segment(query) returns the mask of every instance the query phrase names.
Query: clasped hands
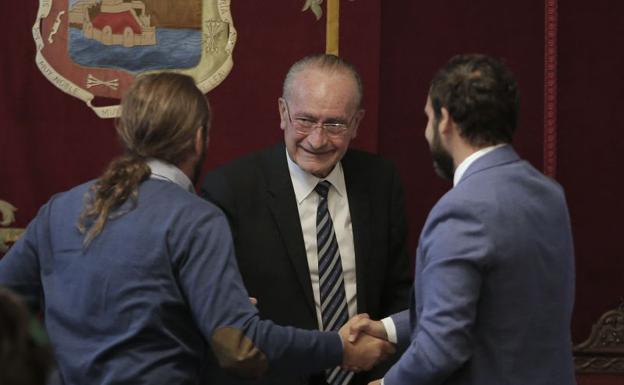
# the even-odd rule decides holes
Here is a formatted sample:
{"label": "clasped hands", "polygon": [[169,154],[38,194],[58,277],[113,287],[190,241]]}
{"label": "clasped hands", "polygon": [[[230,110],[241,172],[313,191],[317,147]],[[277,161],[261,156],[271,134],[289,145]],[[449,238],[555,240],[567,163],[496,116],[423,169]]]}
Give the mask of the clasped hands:
{"label": "clasped hands", "polygon": [[385,328],[381,321],[372,321],[367,314],[358,314],[349,320],[339,331],[344,347],[343,360],[342,367],[353,372],[358,372],[370,369],[396,352],[393,344],[387,341],[387,336]]}

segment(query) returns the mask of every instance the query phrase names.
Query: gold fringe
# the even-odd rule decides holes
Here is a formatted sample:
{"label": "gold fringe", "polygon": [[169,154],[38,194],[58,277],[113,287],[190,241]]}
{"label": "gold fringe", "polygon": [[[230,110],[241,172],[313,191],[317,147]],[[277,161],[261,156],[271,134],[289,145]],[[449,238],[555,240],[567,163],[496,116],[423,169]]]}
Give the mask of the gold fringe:
{"label": "gold fringe", "polygon": [[340,0],[327,0],[327,16],[326,39],[326,53],[328,54],[339,55],[339,6]]}

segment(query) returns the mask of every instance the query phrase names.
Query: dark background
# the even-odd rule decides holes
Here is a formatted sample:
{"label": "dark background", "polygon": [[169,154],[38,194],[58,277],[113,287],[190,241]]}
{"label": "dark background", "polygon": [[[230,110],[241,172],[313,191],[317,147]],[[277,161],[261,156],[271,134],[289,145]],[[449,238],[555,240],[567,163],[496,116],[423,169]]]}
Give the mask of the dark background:
{"label": "dark background", "polygon": [[[414,250],[421,227],[430,208],[451,185],[435,177],[424,135],[426,121],[422,111],[433,72],[456,53],[479,52],[501,57],[515,72],[522,95],[520,124],[514,144],[518,152],[538,168],[544,169],[544,87],[545,1],[453,0],[423,1],[401,0],[342,0],[341,9],[340,54],[359,68],[364,79],[366,114],[354,146],[384,155],[398,165],[404,182],[410,230],[410,249]],[[556,151],[557,171],[556,178],[566,189],[572,219],[577,259],[577,294],[572,328],[575,345],[588,338],[592,325],[604,312],[616,308],[624,300],[624,266],[619,239],[624,211],[620,154],[624,149],[624,137],[618,116],[624,101],[624,52],[624,2],[619,0],[568,0],[559,2],[558,25],[558,115]],[[38,1],[1,1],[0,6],[0,47],[0,198],[18,206],[16,226],[24,227],[51,195],[98,176],[110,159],[120,153],[111,120],[100,120],[84,103],[60,91],[44,78],[35,65],[31,29],[36,17]],[[211,146],[204,170],[281,140],[277,108],[283,76],[290,65],[300,57],[325,50],[325,18],[317,22],[311,12],[301,13],[304,0],[273,1],[233,0],[231,8],[238,35],[232,72],[209,96],[214,112]],[[579,384],[621,384],[622,376],[579,376]]]}

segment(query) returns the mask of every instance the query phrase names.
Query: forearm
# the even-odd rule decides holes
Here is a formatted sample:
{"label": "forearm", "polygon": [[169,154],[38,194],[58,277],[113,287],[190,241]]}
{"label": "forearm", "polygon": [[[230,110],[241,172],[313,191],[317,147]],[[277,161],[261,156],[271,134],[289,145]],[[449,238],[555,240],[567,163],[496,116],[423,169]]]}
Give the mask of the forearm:
{"label": "forearm", "polygon": [[217,329],[211,339],[211,344],[221,366],[240,376],[250,378],[256,378],[274,371],[284,374],[292,373],[297,374],[317,372],[338,365],[342,362],[343,346],[338,333],[326,333],[292,328],[275,325],[270,321],[260,319],[255,315],[242,329],[227,327]]}

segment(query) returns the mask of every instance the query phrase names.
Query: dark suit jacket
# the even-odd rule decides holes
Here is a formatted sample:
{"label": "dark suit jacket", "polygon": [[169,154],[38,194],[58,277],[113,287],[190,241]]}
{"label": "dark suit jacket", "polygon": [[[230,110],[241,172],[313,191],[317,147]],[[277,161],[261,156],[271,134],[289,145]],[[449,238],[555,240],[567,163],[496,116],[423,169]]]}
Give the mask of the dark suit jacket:
{"label": "dark suit jacket", "polygon": [[[250,296],[257,297],[260,317],[272,320],[279,324],[308,329],[318,329],[311,282],[296,200],[287,164],[285,146],[280,144],[232,162],[209,173],[206,177],[201,189],[202,196],[218,205],[226,214],[231,224],[240,271]],[[342,160],[352,222],[356,260],[357,305],[359,313],[366,312],[373,318],[378,319],[406,308],[411,282],[408,257],[405,248],[406,228],[402,189],[396,169],[388,162],[375,155],[349,149]],[[307,383],[306,379],[278,379],[274,377],[266,383]]]}
{"label": "dark suit jacket", "polygon": [[571,385],[575,383],[571,346],[570,325],[574,294],[574,260],[570,221],[563,191],[557,183],[541,174],[528,163],[520,159],[511,146],[504,146],[482,156],[470,165],[456,186],[441,198],[432,210],[424,226],[418,247],[415,289],[409,315],[405,312],[393,316],[400,342],[410,342],[409,348],[385,378],[386,385],[414,384],[477,385]]}

